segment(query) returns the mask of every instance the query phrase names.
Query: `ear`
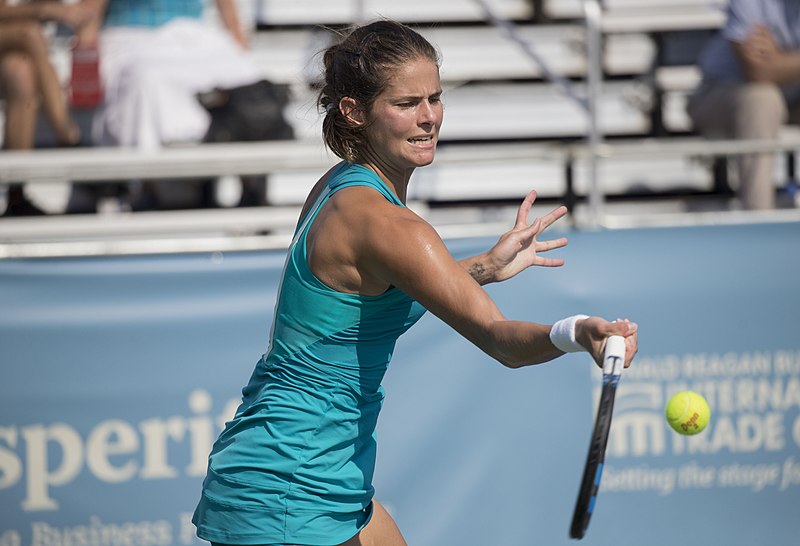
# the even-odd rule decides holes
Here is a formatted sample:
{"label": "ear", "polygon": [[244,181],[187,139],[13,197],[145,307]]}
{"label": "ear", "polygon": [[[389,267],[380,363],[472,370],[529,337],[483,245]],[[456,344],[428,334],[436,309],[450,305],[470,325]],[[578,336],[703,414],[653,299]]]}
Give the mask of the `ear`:
{"label": "ear", "polygon": [[339,109],[343,116],[352,124],[358,126],[363,125],[366,121],[363,110],[359,106],[357,101],[350,97],[343,97],[339,103]]}

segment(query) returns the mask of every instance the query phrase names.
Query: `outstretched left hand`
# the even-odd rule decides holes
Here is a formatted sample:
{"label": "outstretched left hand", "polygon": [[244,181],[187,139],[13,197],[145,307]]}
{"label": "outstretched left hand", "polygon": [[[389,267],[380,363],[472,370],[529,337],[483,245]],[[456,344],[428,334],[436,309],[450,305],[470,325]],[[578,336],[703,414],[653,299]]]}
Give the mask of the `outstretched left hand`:
{"label": "outstretched left hand", "polygon": [[536,218],[532,223],[528,224],[528,218],[531,208],[537,197],[537,193],[534,189],[528,194],[520,205],[514,227],[509,231],[502,235],[495,246],[488,252],[488,256],[494,266],[494,283],[509,279],[531,266],[557,267],[564,265],[564,260],[559,258],[545,258],[538,254],[566,246],[568,242],[566,237],[544,241],[537,240],[545,229],[568,213],[566,206],[560,206],[541,218]]}

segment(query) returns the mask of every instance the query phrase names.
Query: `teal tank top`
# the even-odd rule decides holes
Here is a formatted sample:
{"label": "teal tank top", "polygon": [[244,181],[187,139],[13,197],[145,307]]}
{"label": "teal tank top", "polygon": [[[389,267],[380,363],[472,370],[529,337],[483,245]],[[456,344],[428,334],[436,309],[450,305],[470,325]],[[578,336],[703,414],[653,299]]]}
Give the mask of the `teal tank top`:
{"label": "teal tank top", "polygon": [[288,252],[275,309],[268,352],[260,358],[243,393],[241,405],[213,446],[201,498],[193,519],[201,539],[230,544],[269,543],[338,544],[355,535],[370,520],[373,492],[372,482],[376,456],[375,427],[384,396],[381,384],[398,338],[424,314],[424,308],[395,287],[376,297],[334,291],[314,276],[307,263],[306,240],[308,230],[322,206],[337,190],[352,186],[370,186],[398,207],[403,205],[374,172],[362,166],[342,163],[334,170],[318,200],[299,225]]}

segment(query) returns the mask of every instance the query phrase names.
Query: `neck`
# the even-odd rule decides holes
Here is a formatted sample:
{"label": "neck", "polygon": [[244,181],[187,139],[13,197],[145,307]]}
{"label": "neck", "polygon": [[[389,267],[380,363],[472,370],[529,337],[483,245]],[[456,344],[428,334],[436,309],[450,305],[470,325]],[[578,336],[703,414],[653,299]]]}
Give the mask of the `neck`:
{"label": "neck", "polygon": [[404,169],[406,170],[393,169],[389,166],[369,158],[358,163],[371,170],[377,174],[386,185],[397,197],[402,203],[406,203],[407,194],[409,182],[414,169]]}

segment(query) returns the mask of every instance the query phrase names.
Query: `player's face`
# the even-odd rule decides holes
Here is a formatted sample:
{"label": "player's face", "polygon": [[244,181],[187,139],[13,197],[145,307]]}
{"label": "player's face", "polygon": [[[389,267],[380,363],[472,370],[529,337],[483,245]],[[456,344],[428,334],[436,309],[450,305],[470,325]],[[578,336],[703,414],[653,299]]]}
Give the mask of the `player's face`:
{"label": "player's face", "polygon": [[367,134],[371,151],[381,163],[385,163],[396,169],[403,170],[428,165],[433,161],[443,116],[441,97],[442,93],[438,67],[433,61],[425,58],[419,58],[395,69],[387,87],[375,101],[371,113],[371,124],[367,130]]}

